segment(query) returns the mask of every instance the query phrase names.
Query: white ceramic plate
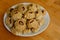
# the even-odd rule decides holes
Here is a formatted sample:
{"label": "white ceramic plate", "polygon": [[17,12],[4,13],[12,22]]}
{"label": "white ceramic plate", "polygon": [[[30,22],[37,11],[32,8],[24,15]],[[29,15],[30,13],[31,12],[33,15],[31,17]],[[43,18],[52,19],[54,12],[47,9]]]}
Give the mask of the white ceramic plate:
{"label": "white ceramic plate", "polygon": [[[24,36],[22,37],[34,36],[41,33],[46,30],[49,24],[50,20],[50,18],[48,12],[46,10],[46,15],[44,17],[45,22],[44,25],[43,25],[40,27],[38,32],[29,34],[19,34],[16,36]],[[11,31],[8,27],[5,22],[6,16],[7,18],[7,13],[5,12],[3,20],[4,24],[4,26],[5,26],[7,30],[11,32]],[[17,4],[11,7],[9,8],[14,8],[18,5],[20,4]],[[27,5],[31,3],[19,3],[22,4]],[[45,9],[42,7],[41,5],[41,9]]]}

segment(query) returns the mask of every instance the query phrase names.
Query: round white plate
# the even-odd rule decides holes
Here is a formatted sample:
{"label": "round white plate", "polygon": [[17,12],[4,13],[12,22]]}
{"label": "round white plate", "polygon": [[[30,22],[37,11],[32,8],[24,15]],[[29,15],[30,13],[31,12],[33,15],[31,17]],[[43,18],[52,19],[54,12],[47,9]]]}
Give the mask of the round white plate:
{"label": "round white plate", "polygon": [[[49,24],[50,20],[50,18],[48,12],[46,10],[46,15],[44,17],[44,21],[45,19],[44,25],[43,25],[40,27],[38,32],[29,34],[19,34],[16,36],[24,36],[22,37],[34,36],[41,33],[46,30]],[[7,13],[5,12],[3,20],[4,24],[4,26],[5,26],[7,30],[11,32],[11,31],[8,27],[5,22],[6,16],[7,18]],[[17,4],[11,7],[9,8],[14,8],[18,5],[20,4]],[[22,4],[27,5],[31,3],[19,3]],[[45,9],[42,7],[41,5],[41,9]]]}

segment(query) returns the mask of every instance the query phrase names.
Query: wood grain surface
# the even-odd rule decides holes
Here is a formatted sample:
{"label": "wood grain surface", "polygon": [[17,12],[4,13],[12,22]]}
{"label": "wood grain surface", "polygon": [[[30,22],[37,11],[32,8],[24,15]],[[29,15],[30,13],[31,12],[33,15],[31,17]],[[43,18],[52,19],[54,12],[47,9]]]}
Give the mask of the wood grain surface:
{"label": "wood grain surface", "polygon": [[[60,40],[60,0],[0,0],[0,40]],[[18,3],[22,3],[20,2],[30,2],[39,4],[43,6],[48,12],[50,16],[50,23],[48,27],[45,31],[38,35],[31,37],[22,37],[16,36],[12,34],[7,30],[6,29],[3,24],[3,17],[6,10],[11,6]]]}

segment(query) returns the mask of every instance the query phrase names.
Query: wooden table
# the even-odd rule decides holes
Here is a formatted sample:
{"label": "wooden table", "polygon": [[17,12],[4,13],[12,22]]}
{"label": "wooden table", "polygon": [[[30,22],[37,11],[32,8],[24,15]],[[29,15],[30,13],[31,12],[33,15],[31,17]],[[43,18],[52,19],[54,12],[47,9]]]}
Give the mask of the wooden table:
{"label": "wooden table", "polygon": [[[60,40],[60,0],[0,0],[0,40]],[[37,3],[41,5],[45,8],[46,8],[46,9],[49,13],[51,21],[50,19],[50,22],[49,27],[42,33],[38,35],[31,37],[19,37],[12,34],[7,30],[6,29],[3,24],[3,17],[6,10],[11,6],[17,3],[21,3],[22,2],[30,2]]]}

